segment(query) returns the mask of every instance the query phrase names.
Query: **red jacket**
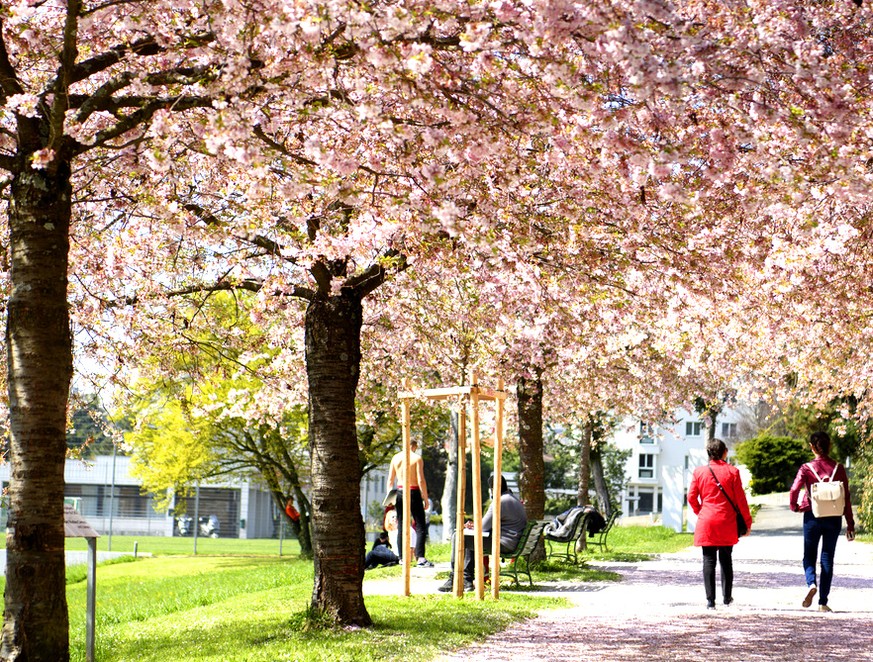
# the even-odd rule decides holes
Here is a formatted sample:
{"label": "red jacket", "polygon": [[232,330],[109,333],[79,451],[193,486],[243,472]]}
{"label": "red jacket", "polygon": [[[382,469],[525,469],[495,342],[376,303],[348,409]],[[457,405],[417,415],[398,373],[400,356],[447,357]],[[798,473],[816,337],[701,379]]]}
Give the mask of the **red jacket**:
{"label": "red jacket", "polygon": [[694,534],[694,546],[734,546],[738,541],[735,511],[719,488],[710,470],[710,466],[723,487],[742,515],[750,531],[752,526],[752,519],[742,484],[738,469],[721,460],[711,460],[709,465],[697,467],[694,471],[688,493],[688,503],[698,518]]}

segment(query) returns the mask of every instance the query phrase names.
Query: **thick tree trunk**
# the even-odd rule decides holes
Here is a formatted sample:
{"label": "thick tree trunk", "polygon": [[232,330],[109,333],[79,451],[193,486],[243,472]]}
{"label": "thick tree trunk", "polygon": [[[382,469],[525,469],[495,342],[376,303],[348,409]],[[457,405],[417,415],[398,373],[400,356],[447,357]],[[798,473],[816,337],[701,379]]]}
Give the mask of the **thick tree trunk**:
{"label": "thick tree trunk", "polygon": [[544,481],[545,477],[542,404],[543,398],[543,390],[541,378],[537,374],[534,378],[519,377],[517,384],[518,418],[519,422],[519,450],[521,470],[519,476],[519,489],[528,517],[539,519],[544,516],[545,504],[545,496]]}
{"label": "thick tree trunk", "polygon": [[443,525],[442,536],[444,542],[450,542],[456,520],[457,501],[458,463],[458,413],[453,411],[450,416],[451,425],[445,447],[447,455],[445,478],[441,504]]}
{"label": "thick tree trunk", "polygon": [[1,659],[20,662],[61,662],[69,659],[68,620],[65,584],[64,530],[64,484],[66,412],[72,373],[72,344],[67,299],[67,275],[71,205],[70,169],[65,166],[56,174],[23,166],[12,182],[9,213],[12,293],[9,299],[6,330],[9,396],[11,476],[6,544],[7,550],[5,605]]}
{"label": "thick tree trunk", "polygon": [[309,434],[312,468],[312,490],[311,494],[315,574],[312,602],[313,608],[330,616],[339,624],[369,626],[372,622],[364,604],[362,588],[364,574],[365,528],[361,514],[360,493],[361,470],[356,431],[355,398],[360,366],[360,336],[362,321],[362,299],[348,288],[337,296],[317,296],[307,307],[305,322],[306,363],[309,386]]}

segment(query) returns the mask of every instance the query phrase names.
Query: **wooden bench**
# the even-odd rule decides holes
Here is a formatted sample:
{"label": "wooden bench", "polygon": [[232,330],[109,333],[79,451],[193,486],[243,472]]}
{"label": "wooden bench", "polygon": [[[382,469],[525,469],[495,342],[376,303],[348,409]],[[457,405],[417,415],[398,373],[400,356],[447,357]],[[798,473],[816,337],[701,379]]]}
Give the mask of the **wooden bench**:
{"label": "wooden bench", "polygon": [[[533,585],[530,570],[530,556],[538,544],[548,520],[530,520],[524,530],[513,553],[505,554],[501,553],[501,560],[510,562],[505,568],[501,566],[500,575],[512,577],[515,585],[519,585],[518,574],[526,574],[531,588]],[[520,560],[524,561],[524,568],[521,568]]]}
{"label": "wooden bench", "polygon": [[613,510],[604,527],[601,531],[595,534],[587,539],[587,547],[598,546],[601,551],[608,551],[607,540],[608,535],[616,520],[619,514],[619,510]]}
{"label": "wooden bench", "polygon": [[[565,536],[554,536],[549,531],[544,532],[544,538],[548,547],[548,559],[565,559],[569,562],[578,563],[578,556],[576,550],[577,543],[579,539],[584,533],[587,527],[588,513],[582,511],[581,506],[570,529]],[[554,551],[553,546],[559,548],[559,551]],[[560,549],[561,545],[565,546],[563,550]],[[569,517],[572,512],[566,516]]]}

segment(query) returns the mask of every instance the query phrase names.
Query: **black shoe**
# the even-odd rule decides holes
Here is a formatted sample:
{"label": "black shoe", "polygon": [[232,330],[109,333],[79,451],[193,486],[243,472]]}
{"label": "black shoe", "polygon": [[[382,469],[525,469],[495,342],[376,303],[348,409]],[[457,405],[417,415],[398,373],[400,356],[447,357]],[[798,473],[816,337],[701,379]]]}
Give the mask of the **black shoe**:
{"label": "black shoe", "polygon": [[725,605],[729,605],[733,603],[733,598],[731,597],[724,599],[724,603]]}
{"label": "black shoe", "polygon": [[474,582],[465,580],[464,583],[464,591],[469,592],[471,592],[475,590],[475,588],[473,583]]}
{"label": "black shoe", "polygon": [[708,601],[707,604],[707,609],[711,610],[715,610],[715,602],[713,601]]}
{"label": "black shoe", "polygon": [[453,583],[454,581],[452,576],[449,576],[445,583],[438,588],[438,591],[443,592],[451,592],[453,589]]}

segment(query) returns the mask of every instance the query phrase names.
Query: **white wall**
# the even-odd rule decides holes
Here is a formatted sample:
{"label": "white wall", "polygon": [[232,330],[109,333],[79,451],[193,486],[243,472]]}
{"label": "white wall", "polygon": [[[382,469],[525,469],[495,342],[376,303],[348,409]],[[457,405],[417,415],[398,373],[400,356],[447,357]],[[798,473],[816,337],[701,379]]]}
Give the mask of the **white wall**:
{"label": "white wall", "polygon": [[[671,420],[654,423],[643,432],[639,419],[629,417],[622,419],[614,434],[614,442],[620,449],[633,451],[625,464],[625,473],[630,482],[622,495],[622,513],[626,516],[660,513],[664,525],[681,532],[683,525],[683,511],[688,487],[694,468],[706,463],[705,446],[708,432],[698,414],[684,409],[677,409]],[[740,439],[724,435],[732,431],[731,424],[736,428],[742,416],[742,406],[734,409],[725,409],[716,419],[716,437],[724,439],[730,449]],[[651,456],[641,468],[640,455]]]}

